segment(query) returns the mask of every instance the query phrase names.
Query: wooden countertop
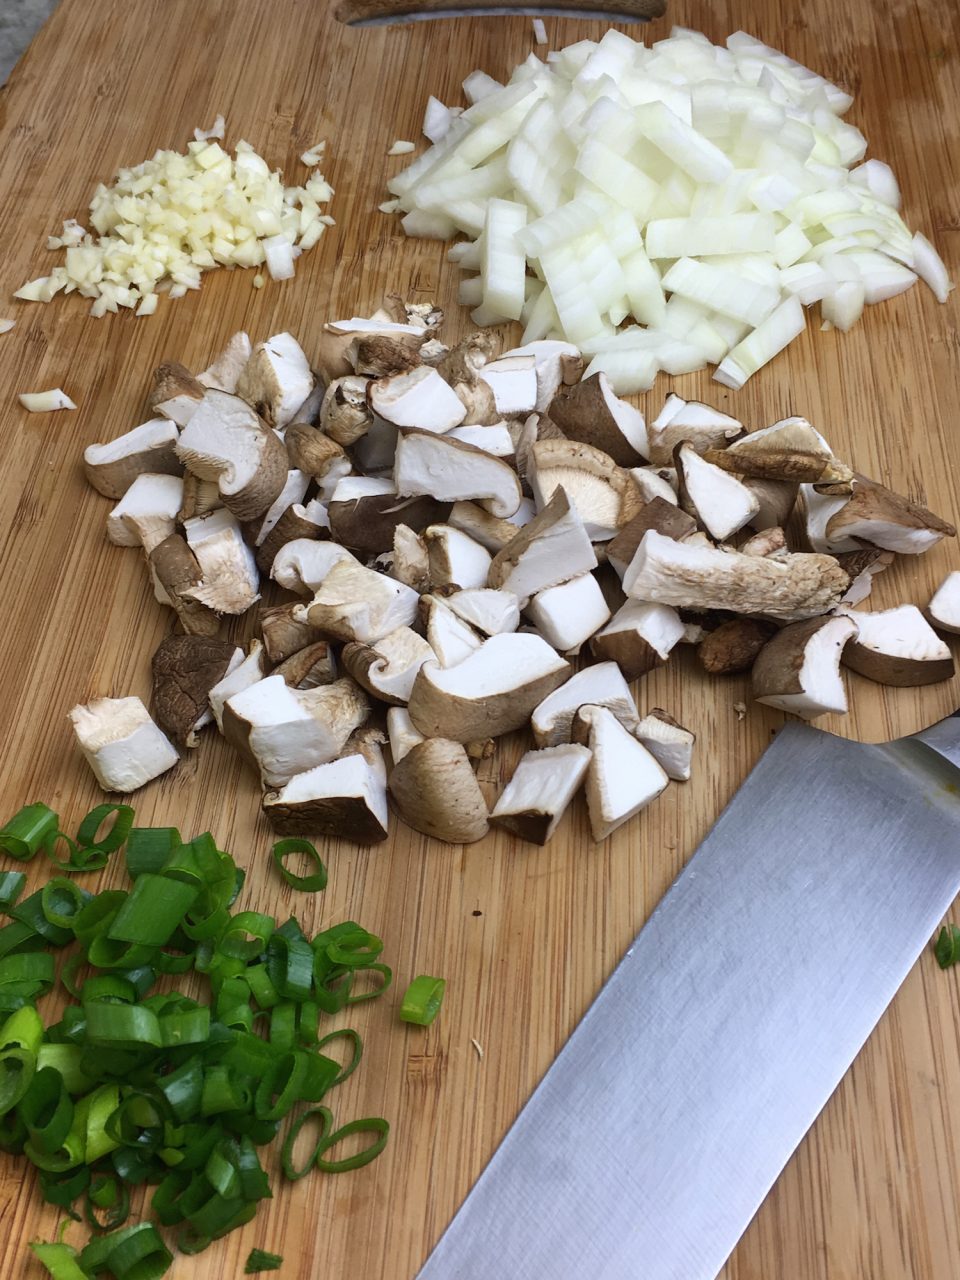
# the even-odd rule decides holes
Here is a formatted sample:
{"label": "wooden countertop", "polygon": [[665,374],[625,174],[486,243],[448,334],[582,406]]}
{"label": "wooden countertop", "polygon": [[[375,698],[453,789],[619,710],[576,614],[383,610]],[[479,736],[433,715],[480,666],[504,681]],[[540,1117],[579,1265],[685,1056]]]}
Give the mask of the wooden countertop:
{"label": "wooden countertop", "polygon": [[[76,296],[47,305],[0,303],[19,323],[0,343],[0,556],[4,609],[0,638],[0,789],[6,810],[43,798],[74,824],[100,794],[72,746],[67,710],[94,695],[149,694],[149,657],[171,620],[152,599],[138,554],[107,544],[102,527],[109,503],[84,485],[78,464],[84,444],[113,437],[141,421],[152,368],[170,357],[198,369],[241,326],[257,340],[289,328],[311,352],[325,319],[368,312],[389,291],[445,304],[455,334],[457,269],[445,264],[442,244],[406,241],[395,219],[376,212],[387,178],[404,162],[384,155],[394,138],[417,138],[427,93],[456,102],[458,82],[475,66],[502,77],[533,48],[530,18],[481,18],[358,31],[343,27],[320,0],[64,0],[0,94],[0,239],[4,296],[56,260],[41,247],[65,216],[83,215],[96,182],[164,147],[179,148],[218,112],[289,178],[304,147],[326,137],[337,227],[298,262],[296,280],[252,290],[250,272],[213,273],[199,291],[141,321],[130,314],[93,320]],[[357,1276],[410,1280],[509,1125],[626,946],[781,723],[779,714],[752,706],[741,721],[733,707],[749,698],[745,680],[707,681],[687,652],[640,685],[642,706],[663,705],[699,734],[694,781],[675,786],[601,848],[591,845],[582,802],[543,851],[497,835],[467,849],[449,849],[398,826],[381,848],[329,847],[330,887],[319,901],[296,901],[269,873],[255,777],[215,735],[136,800],[139,819],[212,832],[251,869],[247,905],[302,913],[307,926],[350,916],[383,934],[400,990],[418,972],[447,976],[446,1006],[428,1032],[399,1024],[393,994],[360,1012],[368,1056],[336,1102],[342,1117],[382,1113],[394,1123],[388,1151],[363,1172],[281,1186],[253,1223],[199,1258],[178,1260],[170,1276],[238,1275],[252,1245],[285,1253],[284,1277]],[[924,1280],[950,1272],[960,1257],[960,991],[957,972],[942,974],[926,954],[769,1197],[724,1272],[725,1280]],[[868,312],[852,333],[809,331],[737,395],[698,375],[660,383],[641,403],[653,417],[669,388],[708,400],[757,428],[791,412],[806,415],[854,465],[956,521],[960,513],[960,353],[955,296],[942,308],[922,286]],[[907,222],[936,241],[955,279],[960,272],[960,10],[951,0],[810,0],[802,5],[671,0],[668,17],[631,33],[654,41],[676,21],[720,40],[740,26],[857,92],[850,116],[901,178]],[[921,690],[885,690],[850,675],[851,715],[824,727],[871,740],[913,731],[956,707],[960,681]],[[0,1157],[0,1275],[40,1275],[24,1254],[26,1240],[51,1237],[57,1221],[19,1165]],[[960,556],[953,542],[883,575],[876,604],[925,600]],[[31,416],[19,409],[15,393],[59,385],[79,403],[78,412]],[[602,34],[603,24],[547,19],[552,47]],[[510,774],[515,750],[482,766],[492,790]]]}

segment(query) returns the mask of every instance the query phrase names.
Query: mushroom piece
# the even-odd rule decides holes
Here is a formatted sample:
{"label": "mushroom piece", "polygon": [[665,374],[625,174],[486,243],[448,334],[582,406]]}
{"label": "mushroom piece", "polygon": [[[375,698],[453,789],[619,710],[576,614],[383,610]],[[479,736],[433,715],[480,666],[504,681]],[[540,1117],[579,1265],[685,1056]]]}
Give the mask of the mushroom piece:
{"label": "mushroom piece", "polygon": [[309,622],[327,636],[344,641],[356,641],[371,644],[402,626],[410,626],[417,617],[419,600],[418,594],[406,585],[361,565],[352,558],[336,562],[324,578],[310,603],[298,606],[293,615],[298,619]]}
{"label": "mushroom piece", "polygon": [[[336,564],[346,561],[359,567],[359,563],[349,551],[333,542],[299,538],[284,544],[275,557],[269,576],[282,587],[301,595],[312,595],[320,586]],[[293,606],[295,619],[302,622],[308,621],[296,614],[297,606]]]}
{"label": "mushroom piece", "polygon": [[650,713],[641,720],[634,730],[635,736],[658,762],[671,780],[686,781],[690,779],[693,748],[696,740],[695,736],[661,708],[653,708]]}
{"label": "mushroom piece", "polygon": [[899,687],[911,687],[937,683],[951,678],[955,670],[952,654],[915,605],[909,604],[881,611],[854,611],[844,608],[841,614],[852,621],[857,629],[856,637],[843,653],[843,665],[878,683]]}
{"label": "mushroom piece", "polygon": [[329,520],[326,509],[322,503],[313,500],[305,506],[299,503],[293,503],[284,510],[255,552],[256,563],[261,572],[269,573],[283,547],[294,541],[326,540],[330,534]]}
{"label": "mushroom piece", "polygon": [[534,341],[503,353],[501,360],[518,356],[534,356],[537,385],[535,409],[539,412],[545,412],[562,385],[571,385],[578,382],[585,366],[579,349],[572,344],[564,341],[547,339]]}
{"label": "mushroom piece", "polygon": [[449,525],[435,524],[423,530],[423,540],[427,547],[429,580],[434,588],[454,586],[464,589],[485,587],[492,559],[489,552],[465,533]]}
{"label": "mushroom piece", "polygon": [[677,476],[674,467],[658,466],[632,467],[629,472],[640,494],[641,500],[648,503],[657,498],[676,506],[679,501],[677,489]]}
{"label": "mushroom piece", "polygon": [[377,378],[385,377],[408,371],[423,364],[419,353],[426,337],[426,331],[418,333],[384,333],[359,335],[346,353],[357,374]]}
{"label": "mushroom piece", "polygon": [[617,662],[627,681],[634,680],[666,662],[672,649],[683,639],[684,624],[675,610],[667,605],[628,600],[617,612],[607,626],[593,637],[590,648],[594,655],[601,660]]}
{"label": "mushroom piece", "polygon": [[529,499],[523,497],[515,515],[505,519],[494,516],[475,503],[467,501],[458,501],[453,504],[447,519],[448,523],[466,533],[495,555],[505,547],[515,535],[518,528],[530,522],[536,514],[533,504]]}
{"label": "mushroom piece", "polygon": [[314,388],[314,377],[304,352],[291,334],[284,332],[272,336],[255,347],[236,384],[236,395],[245,401],[269,426],[282,429],[292,422]]}
{"label": "mushroom piece", "polygon": [[255,530],[252,534],[255,547],[260,548],[285,512],[302,502],[310,483],[310,477],[298,469],[290,469],[287,473],[287,478],[280,493],[259,522],[253,526]]}
{"label": "mushroom piece", "polygon": [[429,495],[442,502],[475,501],[495,516],[507,519],[518,510],[522,496],[518,476],[507,464],[480,449],[456,440],[422,431],[406,431],[397,442],[393,474],[397,492],[404,496]]}
{"label": "mushroom piece", "polygon": [[320,429],[333,442],[344,447],[352,445],[368,432],[374,421],[372,412],[367,401],[367,396],[370,380],[362,376],[350,375],[331,382],[326,390],[320,412]]}
{"label": "mushroom piece", "polygon": [[850,468],[835,458],[824,437],[803,417],[789,417],[770,426],[747,434],[725,448],[708,450],[706,456],[714,465],[742,476],[792,483],[840,484],[849,487],[854,475]]}
{"label": "mushroom piece", "polygon": [[385,474],[392,471],[399,437],[399,429],[390,423],[375,417],[373,424],[365,435],[360,438],[352,448],[352,457],[357,468],[363,473],[369,475]]}
{"label": "mushroom piece", "polygon": [[240,331],[233,335],[208,368],[196,376],[197,380],[202,386],[223,391],[231,394],[235,393],[238,381],[252,353],[252,344],[246,332]]}
{"label": "mushroom piece", "polygon": [[858,474],[854,479],[852,496],[826,521],[825,532],[827,539],[852,539],[901,554],[919,554],[928,550],[946,536],[955,537],[957,528],[921,506]]}
{"label": "mushroom piece", "polygon": [[421,598],[420,611],[428,642],[441,666],[445,668],[456,666],[480,648],[483,639],[443,601],[429,594]]}
{"label": "mushroom piece", "polygon": [[408,334],[423,339],[423,325],[399,322],[393,319],[387,311],[381,310],[370,318],[354,317],[347,320],[330,322],[324,326],[319,343],[318,365],[328,383],[352,372],[353,364],[351,357],[355,357],[359,340],[373,335],[399,335]]}
{"label": "mushroom piece", "polygon": [[519,600],[512,592],[487,588],[462,589],[446,598],[446,605],[461,619],[487,636],[516,631],[520,622]]}
{"label": "mushroom piece", "polygon": [[464,407],[466,421],[483,425],[497,422],[501,416],[497,408],[492,387],[479,376],[479,371],[493,356],[495,341],[492,333],[478,332],[473,334],[444,355],[437,364],[437,371],[452,389]]}
{"label": "mushroom piece", "polygon": [[848,502],[848,496],[825,495],[818,493],[812,485],[800,485],[799,492],[802,498],[807,542],[813,551],[835,555],[862,550],[861,544],[845,534],[827,535],[827,524]]}
{"label": "mushroom piece", "polygon": [[525,752],[510,781],[501,794],[490,816],[491,822],[512,832],[521,839],[542,846],[551,838],[568,806],[584,779],[591,759],[590,749],[573,743]]}
{"label": "mushroom piece", "polygon": [[680,506],[698,518],[712,538],[723,542],[750,522],[760,509],[758,501],[736,476],[706,461],[688,441],[678,445],[675,451],[679,488]]}
{"label": "mushroom piece", "polygon": [[550,404],[549,416],[568,439],[596,447],[611,457],[616,464],[627,468],[638,465],[647,456],[649,447],[644,417],[638,409],[616,396],[605,373],[599,372],[581,382],[561,389]]}
{"label": "mushroom piece", "polygon": [[265,792],[262,802],[263,813],[279,835],[321,835],[367,845],[382,842],[388,835],[388,808],[385,765],[379,747],[371,743],[364,749],[295,775],[281,789]]}
{"label": "mushroom piece", "polygon": [[144,473],[136,478],[127,491],[107,517],[106,527],[108,540],[119,546],[142,546],[148,555],[160,543],[174,533],[183,495],[183,480],[177,475]]}
{"label": "mushroom piece", "polygon": [[515,446],[512,434],[504,422],[488,425],[466,425],[453,428],[445,434],[445,439],[458,441],[468,444],[502,460],[513,468],[515,464]]}
{"label": "mushroom piece", "polygon": [[596,555],[580,514],[570,501],[563,487],[558,487],[536,517],[516,531],[513,538],[493,557],[488,576],[488,584],[491,588],[508,590],[521,601],[521,605],[538,593],[571,578],[590,572],[597,567]]}
{"label": "mushroom piece", "polygon": [[83,456],[85,476],[92,487],[105,496],[116,500],[122,498],[138,476],[146,473],[179,476],[183,470],[174,448],[179,436],[176,424],[164,418],[154,418],[105,444],[92,444],[85,449]]}
{"label": "mushroom piece", "polygon": [[591,446],[572,441],[551,439],[537,441],[530,450],[530,480],[538,509],[542,509],[558,487],[563,487],[570,501],[578,510],[588,534],[593,541],[609,540],[637,514],[644,502],[630,472],[617,466],[607,454]]}
{"label": "mushroom piece", "polygon": [[771,526],[752,535],[738,548],[742,554],[763,557],[771,556],[780,558],[789,553],[785,531],[781,526]]}
{"label": "mushroom piece", "polygon": [[638,720],[636,708],[627,683],[618,665],[613,662],[603,662],[579,671],[535,708],[531,717],[531,728],[538,747],[550,747],[571,742],[574,719],[579,708],[588,704],[608,708],[627,729],[632,731]]}
{"label": "mushroom piece", "polygon": [[671,465],[675,446],[682,441],[689,441],[700,454],[711,448],[721,448],[743,433],[743,426],[739,421],[702,403],[684,401],[681,397],[671,394],[667,398],[662,411],[649,429],[649,459],[655,465]]}
{"label": "mushroom piece", "polygon": [[351,733],[366,721],[370,710],[366,695],[351,679],[342,679],[330,685],[304,690],[293,689],[280,675],[273,674],[237,693],[227,700],[223,707],[222,726],[225,737],[258,766],[264,786],[281,787],[297,774],[329,762],[341,754]]}
{"label": "mushroom piece", "polygon": [[287,452],[290,466],[302,471],[319,482],[328,480],[334,483],[352,470],[352,465],[342,446],[322,430],[303,421],[295,421],[284,431],[284,442]]}
{"label": "mushroom piece", "polygon": [[479,370],[479,378],[489,386],[493,392],[496,411],[504,417],[518,417],[534,412],[538,396],[538,382],[535,357],[531,355],[513,355],[500,357],[484,364]]}
{"label": "mushroom piece", "polygon": [[426,662],[417,674],[408,707],[414,726],[428,737],[440,737],[465,742],[498,737],[522,726],[539,702],[568,678],[571,666],[537,635],[510,633],[490,637],[472,654],[454,667],[442,668],[438,663]]}
{"label": "mushroom piece", "polygon": [[868,597],[872,591],[873,577],[887,568],[892,564],[894,557],[892,552],[871,548],[866,548],[859,551],[840,553],[836,557],[841,566],[850,575],[850,585],[842,597],[842,603],[852,605],[859,603]]}
{"label": "mushroom piece", "polygon": [[749,670],[760,652],[777,630],[773,624],[758,619],[742,617],[728,620],[706,634],[697,647],[697,655],[704,669],[712,675],[727,675]]}
{"label": "mushroom piece", "polygon": [[292,603],[260,609],[258,623],[268,661],[272,664],[277,664],[322,638],[319,631],[308,623],[299,622],[292,616],[296,604]]}
{"label": "mushroom piece", "polygon": [[217,481],[203,480],[190,471],[184,471],[183,476],[183,501],[178,517],[181,523],[193,517],[205,515],[223,506]]}
{"label": "mushroom piece", "polygon": [[454,391],[433,367],[423,365],[415,369],[370,383],[367,393],[369,406],[379,417],[399,428],[415,428],[421,431],[440,434],[464,422],[468,412]]}
{"label": "mushroom piece", "polygon": [[808,619],[783,628],[762,649],[752,666],[752,694],[758,701],[809,720],[828,713],[845,714],[847,710],[846,695],[839,669],[844,648],[857,634],[857,622],[847,616]]}
{"label": "mushroom piece", "polygon": [[189,546],[199,565],[202,577],[200,583],[187,588],[182,592],[219,613],[238,614],[245,612],[259,597],[259,577],[253,553],[245,543],[236,517],[226,509],[220,509],[206,516],[189,519],[184,524],[184,532]]}
{"label": "mushroom piece", "polygon": [[176,447],[177,454],[191,472],[201,479],[217,483],[219,493],[225,505],[241,520],[252,520],[265,514],[283,490],[288,474],[288,458],[283,443],[240,397],[209,389],[182,432]]}
{"label": "mushroom piece", "polygon": [[152,719],[139,697],[99,698],[73,708],[69,714],[80,750],[103,790],[129,793],[146,784],[178,763],[179,757],[173,745]]}
{"label": "mushroom piece", "polygon": [[207,699],[211,715],[218,729],[222,733],[223,707],[228,699],[261,680],[266,673],[264,666],[264,646],[255,637],[250,644],[250,651],[236,666],[229,666],[225,674],[210,688]]}
{"label": "mushroom piece", "polygon": [[224,678],[238,654],[241,662],[244,654],[231,642],[211,637],[191,635],[172,635],[165,638],[154,653],[152,660],[153,697],[157,724],[176,745],[192,748],[198,745],[197,731],[205,717],[210,718],[209,693]]}
{"label": "mushroom piece", "polygon": [[763,530],[776,526],[785,526],[795,506],[800,486],[793,483],[744,477],[741,482],[757,501],[758,509],[750,522],[752,529]]}
{"label": "mushroom piece", "polygon": [[384,557],[389,575],[404,583],[420,593],[427,592],[430,578],[429,556],[426,544],[422,536],[405,524],[401,523],[394,528],[392,553]]}
{"label": "mushroom piece", "polygon": [[459,740],[430,737],[409,749],[394,766],[389,776],[388,786],[395,807],[401,818],[415,830],[452,844],[467,844],[482,839],[488,832],[488,813],[486,803],[465,749]]}
{"label": "mushroom piece", "polygon": [[785,622],[821,615],[836,606],[849,584],[849,577],[831,555],[798,553],[775,559],[743,555],[738,552],[698,546],[669,539],[652,530],[646,533],[622,581],[625,593],[637,599],[702,610],[723,609],[736,613],[765,615]]}
{"label": "mushroom piece", "polygon": [[168,362],[158,367],[154,373],[154,385],[149,401],[151,410],[162,417],[170,420],[182,428],[188,423],[204,397],[205,387],[183,365],[176,362]]}
{"label": "mushroom piece", "polygon": [[173,534],[154,547],[147,555],[150,568],[186,633],[190,635],[214,636],[219,632],[220,623],[217,614],[207,605],[196,599],[191,593],[193,589],[202,586],[203,575],[199,562],[185,539],[179,534]]}
{"label": "mushroom piece", "polygon": [[346,670],[360,685],[379,700],[392,705],[404,705],[408,703],[416,676],[425,661],[435,660],[435,655],[428,642],[407,625],[397,629],[372,644],[348,643],[342,651],[341,659]]}
{"label": "mushroom piece", "polygon": [[394,706],[388,709],[386,719],[391,755],[394,765],[398,764],[412,748],[425,740],[413,724],[405,707]]}
{"label": "mushroom piece", "polygon": [[665,536],[680,541],[696,531],[696,520],[677,506],[659,497],[654,497],[645,503],[638,513],[606,546],[607,561],[618,575],[622,579],[644,535],[650,528]]}
{"label": "mushroom piece", "polygon": [[446,508],[432,496],[428,494],[413,498],[400,497],[391,479],[387,477],[347,476],[338,483],[327,508],[332,537],[342,545],[367,554],[384,553],[392,546],[395,528],[402,523],[419,532],[435,521],[443,518]]}
{"label": "mushroom piece", "polygon": [[960,633],[960,570],[949,573],[931,599],[927,607],[926,614],[930,622],[939,630],[951,633]]}
{"label": "mushroom piece", "polygon": [[607,708],[589,705],[579,708],[573,728],[574,740],[589,747],[591,754],[586,777],[587,804],[594,841],[601,842],[651,802],[668,786],[668,776],[657,760]]}
{"label": "mushroom piece", "polygon": [[546,589],[533,596],[525,608],[526,615],[543,637],[557,650],[566,654],[574,653],[610,619],[611,613],[599,584],[592,573],[587,573]]}
{"label": "mushroom piece", "polygon": [[318,640],[292,654],[276,666],[271,674],[280,675],[289,686],[296,689],[311,689],[334,683],[339,678],[333,651],[330,644],[323,640]]}

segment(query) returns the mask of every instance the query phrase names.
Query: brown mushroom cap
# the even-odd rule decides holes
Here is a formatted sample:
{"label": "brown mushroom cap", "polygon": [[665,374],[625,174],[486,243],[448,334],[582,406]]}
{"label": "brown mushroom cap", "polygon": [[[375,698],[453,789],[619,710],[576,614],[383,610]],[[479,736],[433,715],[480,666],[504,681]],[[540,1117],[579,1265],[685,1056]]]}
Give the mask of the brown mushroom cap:
{"label": "brown mushroom cap", "polygon": [[202,582],[202,573],[199,563],[184,537],[174,533],[154,547],[148,555],[149,562],[168,597],[187,635],[212,637],[218,635],[220,624],[217,613],[188,593]]}
{"label": "brown mushroom cap", "polygon": [[937,516],[922,506],[857,473],[854,479],[852,496],[826,521],[825,532],[827,539],[854,538],[860,542],[892,551],[910,554],[925,551],[943,538],[956,536],[955,526]]}
{"label": "brown mushroom cap", "polygon": [[236,646],[231,642],[204,635],[171,635],[161,642],[152,659],[154,709],[156,721],[174,742],[182,746],[191,746],[196,744],[192,731],[206,709],[210,689],[222,679],[236,651]]}
{"label": "brown mushroom cap", "polygon": [[401,497],[395,493],[371,494],[346,501],[331,501],[328,505],[331,535],[336,542],[352,550],[374,555],[392,550],[395,531],[402,524],[417,533],[429,526],[444,520],[451,504],[440,502],[427,494],[409,498]]}
{"label": "brown mushroom cap", "polygon": [[353,354],[353,364],[358,375],[380,377],[406,371],[422,364],[420,349],[427,337],[427,330],[417,334],[402,333],[367,334],[358,336]]}
{"label": "brown mushroom cap", "polygon": [[[549,416],[566,438],[599,448],[613,459],[618,466],[629,467],[641,465],[643,461],[639,438],[635,444],[627,437],[613,409],[631,410],[632,406],[621,401],[619,405],[603,373],[597,373],[581,382],[562,387],[554,397],[549,407]],[[633,409],[637,415],[642,430],[643,418]]]}
{"label": "brown mushroom cap", "polygon": [[287,684],[294,688],[307,689],[332,684],[338,677],[332,649],[328,642],[320,640],[313,643],[288,656],[275,667],[272,674],[282,676]]}
{"label": "brown mushroom cap", "polygon": [[305,422],[298,421],[291,424],[284,433],[284,441],[287,451],[290,467],[298,469],[316,479],[323,478],[335,462],[347,459],[343,448],[322,430]]}
{"label": "brown mushroom cap", "polygon": [[280,663],[321,639],[321,632],[309,623],[295,619],[293,613],[297,603],[261,608],[258,619],[260,632],[268,659],[272,664]]}
{"label": "brown mushroom cap", "polygon": [[698,658],[706,671],[713,675],[725,675],[738,673],[750,669],[761,650],[777,630],[773,624],[753,618],[736,618],[722,623],[702,640],[697,649]]}
{"label": "brown mushroom cap", "polygon": [[200,402],[205,394],[205,388],[183,364],[171,361],[162,364],[154,370],[154,384],[149,399],[151,410],[163,411],[158,407],[179,397]]}
{"label": "brown mushroom cap", "polygon": [[255,557],[258,568],[265,574],[269,572],[280,549],[289,542],[297,540],[318,540],[330,539],[330,530],[313,522],[295,510],[296,503],[285,510],[255,552]]}
{"label": "brown mushroom cap", "polygon": [[697,527],[696,520],[686,512],[662,498],[656,496],[647,502],[633,518],[606,546],[607,559],[621,574],[630,563],[644,535],[650,528],[665,536],[679,541],[695,532]]}
{"label": "brown mushroom cap", "polygon": [[482,839],[489,830],[487,806],[464,747],[460,742],[439,738],[429,738],[411,749],[392,770],[388,783],[394,806],[402,819],[417,831],[449,843],[466,844]]}

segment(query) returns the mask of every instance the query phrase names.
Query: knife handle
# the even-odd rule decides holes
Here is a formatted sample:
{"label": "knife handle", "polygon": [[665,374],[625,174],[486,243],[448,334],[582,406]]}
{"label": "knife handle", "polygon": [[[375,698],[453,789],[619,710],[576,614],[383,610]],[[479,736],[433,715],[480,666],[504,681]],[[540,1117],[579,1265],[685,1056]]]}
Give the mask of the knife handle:
{"label": "knife handle", "polygon": [[342,0],[335,12],[339,20],[350,25],[378,25],[427,18],[518,14],[593,18],[604,17],[614,21],[628,22],[648,20],[662,15],[666,8],[666,0],[547,0],[545,4],[526,3],[522,0]]}

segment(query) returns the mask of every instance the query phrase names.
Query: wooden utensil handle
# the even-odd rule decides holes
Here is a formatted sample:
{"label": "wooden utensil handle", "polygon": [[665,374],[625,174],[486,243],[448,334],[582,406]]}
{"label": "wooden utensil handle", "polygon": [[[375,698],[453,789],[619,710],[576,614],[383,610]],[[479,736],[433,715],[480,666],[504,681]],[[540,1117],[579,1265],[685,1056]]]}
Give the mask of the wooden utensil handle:
{"label": "wooden utensil handle", "polygon": [[639,21],[661,16],[666,8],[666,0],[546,0],[545,4],[526,3],[522,0],[342,0],[336,11],[339,20],[352,25],[409,21],[417,19],[477,15],[501,15],[520,14],[581,17],[605,16],[617,21]]}

